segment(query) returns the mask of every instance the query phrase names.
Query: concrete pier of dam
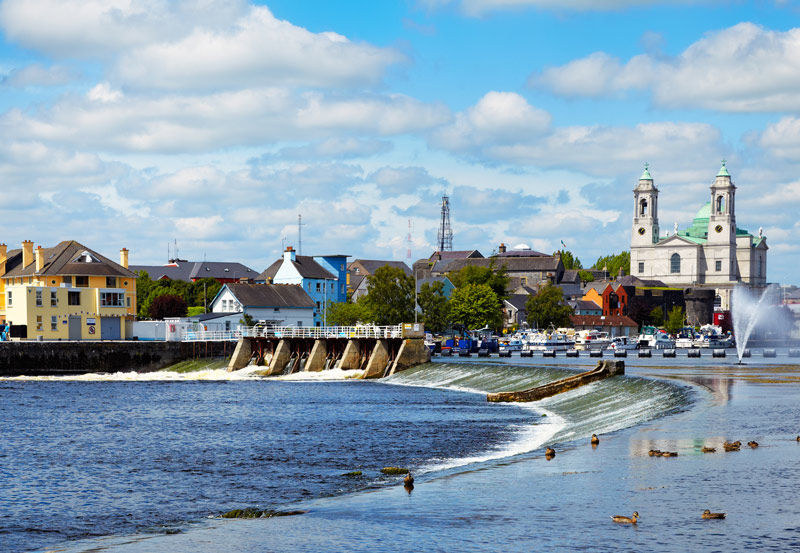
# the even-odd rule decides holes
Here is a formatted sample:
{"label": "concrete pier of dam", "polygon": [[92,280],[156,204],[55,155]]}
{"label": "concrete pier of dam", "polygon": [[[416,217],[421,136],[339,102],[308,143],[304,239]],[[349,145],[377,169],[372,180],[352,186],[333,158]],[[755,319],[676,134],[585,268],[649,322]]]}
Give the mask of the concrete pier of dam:
{"label": "concrete pier of dam", "polygon": [[301,372],[314,372],[337,368],[343,370],[363,370],[361,378],[381,378],[420,364],[430,361],[430,349],[424,344],[422,324],[406,325],[394,327],[350,327],[346,329],[315,331],[321,337],[312,337],[303,332],[293,331],[291,336],[274,331],[240,337],[228,367],[229,371],[238,370],[252,364],[265,366],[260,375],[271,376]]}

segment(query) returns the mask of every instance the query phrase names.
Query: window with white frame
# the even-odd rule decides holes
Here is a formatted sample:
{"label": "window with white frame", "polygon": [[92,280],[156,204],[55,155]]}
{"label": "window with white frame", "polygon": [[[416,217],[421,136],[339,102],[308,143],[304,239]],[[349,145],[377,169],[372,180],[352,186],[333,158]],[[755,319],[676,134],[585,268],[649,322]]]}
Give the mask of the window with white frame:
{"label": "window with white frame", "polygon": [[116,292],[101,292],[100,297],[100,303],[101,307],[124,307],[124,293]]}
{"label": "window with white frame", "polygon": [[58,329],[58,317],[54,315],[52,316],[51,317],[51,331],[57,331]]}
{"label": "window with white frame", "polygon": [[50,293],[50,303],[51,307],[56,307],[58,304],[57,293],[55,290],[51,290]]}
{"label": "window with white frame", "polygon": [[12,291],[8,291],[7,294],[7,306],[10,307],[11,307],[13,303],[12,300]]}

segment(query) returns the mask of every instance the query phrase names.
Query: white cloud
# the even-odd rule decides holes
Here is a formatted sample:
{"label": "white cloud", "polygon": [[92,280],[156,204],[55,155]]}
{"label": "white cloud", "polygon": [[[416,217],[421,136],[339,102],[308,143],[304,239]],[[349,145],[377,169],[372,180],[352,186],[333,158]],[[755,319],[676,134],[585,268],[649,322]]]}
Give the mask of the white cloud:
{"label": "white cloud", "polygon": [[56,65],[45,67],[39,63],[35,63],[24,67],[16,68],[11,71],[4,77],[0,78],[0,84],[7,86],[19,88],[33,86],[57,86],[66,84],[74,80],[77,76],[76,72],[66,66]]}
{"label": "white cloud", "polygon": [[476,105],[457,115],[453,123],[436,130],[432,137],[432,142],[438,146],[451,151],[468,153],[490,144],[509,144],[540,135],[549,128],[551,118],[548,112],[532,107],[523,97],[516,93],[492,91],[484,95]]}
{"label": "white cloud", "polygon": [[690,46],[677,57],[666,60],[649,55],[635,56],[625,64],[607,54],[600,52],[559,67],[545,69],[541,74],[533,75],[529,82],[533,86],[546,88],[558,94],[576,97],[595,97],[627,90],[646,88],[650,90],[655,104],[669,108],[693,107],[732,112],[765,112],[800,109],[800,97],[796,93],[800,85],[800,28],[784,31],[772,31],[751,23],[741,23],[724,30],[710,33]]}
{"label": "white cloud", "polygon": [[52,0],[4,0],[0,6],[0,24],[7,38],[33,49],[60,58],[77,57],[106,58],[121,50],[181,37],[198,27],[225,29],[246,13],[246,2],[242,0]]}
{"label": "white cloud", "polygon": [[786,116],[776,123],[769,125],[760,136],[759,145],[768,150],[775,156],[789,160],[796,161],[800,155],[800,118],[793,116]]}
{"label": "white cloud", "polygon": [[264,155],[264,159],[284,159],[291,160],[328,158],[343,159],[350,158],[367,157],[388,152],[393,149],[393,144],[389,141],[374,139],[363,139],[352,137],[332,137],[324,140],[301,146],[288,146],[280,149],[277,153]]}
{"label": "white cloud", "polygon": [[343,36],[332,32],[314,33],[278,19],[265,7],[252,7],[249,12],[230,27],[222,29],[196,28],[187,36],[175,41],[154,43],[132,50],[121,57],[114,71],[116,79],[126,86],[137,88],[181,90],[208,90],[245,87],[282,86],[320,86],[347,87],[378,82],[387,66],[404,61],[402,54],[391,49],[353,43]]}

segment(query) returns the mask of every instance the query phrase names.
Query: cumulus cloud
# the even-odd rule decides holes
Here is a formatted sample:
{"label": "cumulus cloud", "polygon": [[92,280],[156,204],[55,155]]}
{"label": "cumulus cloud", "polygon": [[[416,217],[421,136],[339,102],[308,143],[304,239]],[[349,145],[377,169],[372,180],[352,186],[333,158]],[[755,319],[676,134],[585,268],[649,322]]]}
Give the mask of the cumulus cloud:
{"label": "cumulus cloud", "polygon": [[165,0],[5,0],[0,5],[0,26],[8,38],[29,48],[60,58],[78,57],[107,58],[122,50],[182,37],[197,27],[224,29],[233,24],[248,12],[246,0],[178,0],[173,2]]}
{"label": "cumulus cloud", "polygon": [[393,143],[387,140],[371,139],[362,139],[354,137],[332,137],[328,139],[300,146],[289,146],[282,148],[276,153],[263,155],[261,160],[301,160],[327,158],[342,159],[368,157],[389,152],[393,149]]}
{"label": "cumulus cloud", "polygon": [[776,123],[769,125],[761,135],[758,142],[761,147],[768,150],[777,157],[789,160],[797,160],[800,155],[800,118],[793,116],[786,116]]}
{"label": "cumulus cloud", "polygon": [[599,52],[559,67],[548,68],[530,78],[529,85],[572,97],[596,97],[629,90],[649,89],[656,105],[672,108],[689,107],[735,112],[765,112],[800,109],[800,97],[795,93],[800,85],[800,27],[784,31],[774,31],[746,22],[717,32],[710,33],[690,46],[677,57],[666,59],[646,54],[633,57],[625,63],[605,53]]}
{"label": "cumulus cloud", "polygon": [[196,28],[187,36],[175,41],[153,43],[132,50],[121,57],[114,70],[115,77],[123,85],[136,88],[183,90],[273,86],[277,84],[283,86],[346,87],[375,83],[381,79],[386,66],[404,61],[403,55],[392,49],[376,47],[367,43],[356,44],[339,34],[331,32],[315,33],[276,18],[266,7],[252,7],[249,12],[228,29]]}
{"label": "cumulus cloud", "polygon": [[498,92],[492,91],[483,96],[475,105],[456,115],[455,120],[450,124],[437,129],[432,136],[432,143],[445,149],[456,152],[470,153],[492,144],[513,144],[541,134],[549,128],[551,117],[548,112],[532,107],[521,95],[510,92]]}
{"label": "cumulus cloud", "polygon": [[77,73],[73,70],[65,66],[55,65],[48,67],[36,63],[22,67],[16,68],[0,79],[0,85],[19,88],[34,86],[58,86],[66,84],[77,78]]}

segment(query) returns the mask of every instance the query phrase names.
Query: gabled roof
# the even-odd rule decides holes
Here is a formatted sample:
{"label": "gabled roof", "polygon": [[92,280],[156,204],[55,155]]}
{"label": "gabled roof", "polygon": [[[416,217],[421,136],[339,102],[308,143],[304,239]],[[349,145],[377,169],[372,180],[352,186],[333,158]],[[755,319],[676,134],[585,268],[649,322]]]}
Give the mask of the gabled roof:
{"label": "gabled roof", "polygon": [[561,263],[560,258],[552,256],[547,256],[543,257],[504,258],[500,260],[490,258],[466,259],[463,258],[450,261],[441,260],[436,262],[432,268],[432,272],[442,274],[442,273],[458,271],[468,265],[488,267],[493,263],[495,268],[499,270],[504,265],[509,273],[518,272],[529,272],[556,271]]}
{"label": "gabled roof", "polygon": [[508,297],[509,298],[503,301],[508,304],[516,310],[518,311],[526,309],[526,303],[530,296],[521,294],[515,294]]}
{"label": "gabled roof", "polygon": [[359,275],[351,274],[350,277],[350,288],[355,289],[357,289],[362,282],[366,279],[366,275]]}
{"label": "gabled roof", "polygon": [[507,258],[510,257],[541,257],[548,256],[548,254],[529,249],[511,249],[504,252],[493,255],[493,257]]}
{"label": "gabled roof", "polygon": [[348,265],[348,270],[357,265],[361,267],[364,271],[359,271],[359,274],[368,275],[372,275],[380,268],[387,265],[391,267],[402,269],[407,275],[411,275],[411,269],[402,261],[379,260],[357,259]]}
{"label": "gabled roof", "polygon": [[[303,256],[297,255],[295,261],[290,261],[295,267],[302,278],[317,279],[336,279],[336,277],[324,268],[310,256]],[[277,260],[258,276],[257,279],[267,281],[274,278],[282,264],[284,263],[284,257]]]}
{"label": "gabled roof", "polygon": [[580,283],[581,281],[579,274],[579,270],[573,270],[565,270],[560,282],[576,283]]}
{"label": "gabled roof", "polygon": [[174,281],[190,281],[190,275],[192,270],[193,264],[189,263],[187,264],[156,266],[142,265],[130,265],[129,267],[133,272],[145,271],[151,280],[159,280],[166,279]]}
{"label": "gabled roof", "polygon": [[645,287],[666,287],[667,285],[663,282],[659,280],[648,280],[640,279],[632,275],[626,275],[621,277],[616,280],[616,283],[624,286]]}
{"label": "gabled roof", "polygon": [[230,262],[204,262],[194,262],[190,275],[190,279],[212,278],[217,279],[231,279],[252,278],[256,278],[256,272],[248,267],[240,263]]}
{"label": "gabled roof", "polygon": [[446,288],[448,283],[452,287],[454,287],[452,283],[447,276],[431,276],[422,278],[416,280],[416,287],[417,291],[421,290],[422,285],[426,283],[430,285],[437,282],[442,282]]}
{"label": "gabled roof", "polygon": [[576,311],[603,310],[598,304],[593,301],[587,300],[574,300],[567,303]]}
{"label": "gabled roof", "polygon": [[258,284],[230,283],[222,286],[214,301],[223,293],[226,287],[243,307],[312,308],[316,306],[314,302],[300,285],[276,284]]}
{"label": "gabled roof", "polygon": [[35,249],[33,260],[27,267],[22,267],[20,253],[20,262],[12,269],[6,272],[3,278],[38,275],[43,276],[57,275],[72,276],[117,276],[127,278],[137,278],[137,275],[133,272],[75,241],[64,241],[51,248],[41,248],[41,254],[44,258],[43,270],[36,272]]}
{"label": "gabled roof", "polygon": [[452,251],[434,252],[428,259],[429,261],[462,259],[469,258],[485,258],[478,250],[460,250],[458,251]]}

